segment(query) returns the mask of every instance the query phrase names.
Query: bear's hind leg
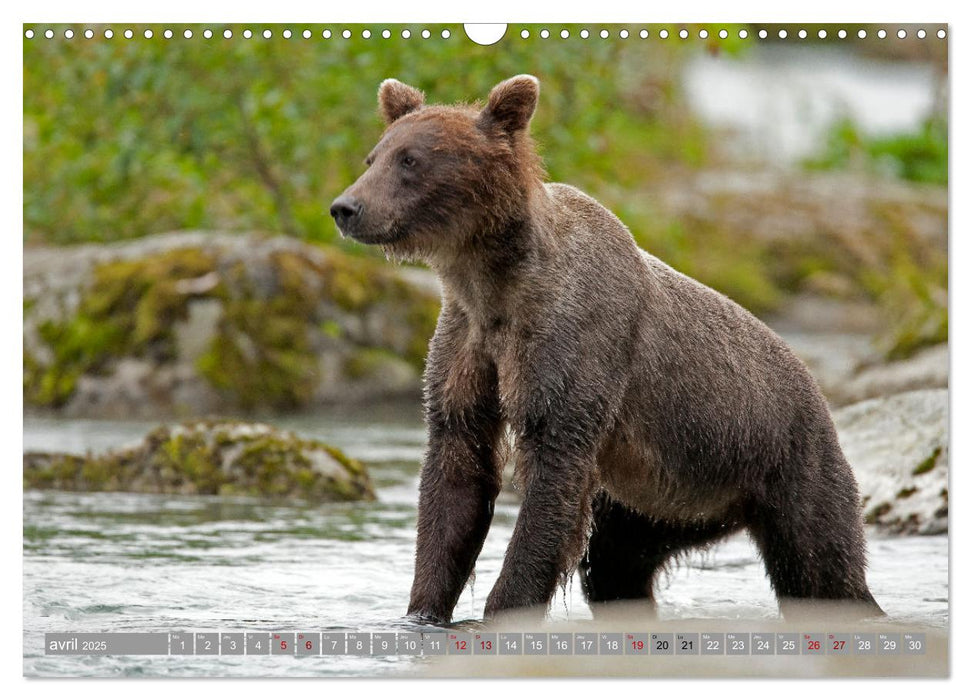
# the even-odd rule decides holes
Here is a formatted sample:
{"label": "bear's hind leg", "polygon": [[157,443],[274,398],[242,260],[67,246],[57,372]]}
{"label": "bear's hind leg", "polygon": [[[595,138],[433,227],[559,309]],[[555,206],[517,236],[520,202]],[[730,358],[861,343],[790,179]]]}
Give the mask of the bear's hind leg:
{"label": "bear's hind leg", "polygon": [[815,477],[784,490],[784,496],[776,502],[759,505],[749,523],[749,530],[760,551],[783,615],[789,618],[829,613],[860,618],[884,615],[866,584],[865,538],[854,479],[844,459],[834,459],[833,469],[818,472]]}
{"label": "bear's hind leg", "polygon": [[606,604],[624,601],[643,601],[652,612],[655,608],[653,589],[656,576],[670,558],[689,548],[703,546],[732,533],[738,528],[723,524],[676,524],[654,519],[636,512],[613,500],[602,491],[595,499],[593,506],[593,527],[587,550],[581,561],[579,569],[583,591],[595,615],[605,612]]}

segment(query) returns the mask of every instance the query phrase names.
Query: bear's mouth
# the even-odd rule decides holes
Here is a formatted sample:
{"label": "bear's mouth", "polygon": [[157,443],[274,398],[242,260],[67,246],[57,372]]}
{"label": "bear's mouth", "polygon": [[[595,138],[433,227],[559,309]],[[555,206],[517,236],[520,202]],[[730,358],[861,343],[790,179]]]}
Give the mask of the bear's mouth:
{"label": "bear's mouth", "polygon": [[401,240],[407,235],[407,231],[401,227],[397,223],[393,223],[386,231],[376,233],[369,231],[341,231],[344,235],[358,242],[368,245],[387,245],[395,243]]}

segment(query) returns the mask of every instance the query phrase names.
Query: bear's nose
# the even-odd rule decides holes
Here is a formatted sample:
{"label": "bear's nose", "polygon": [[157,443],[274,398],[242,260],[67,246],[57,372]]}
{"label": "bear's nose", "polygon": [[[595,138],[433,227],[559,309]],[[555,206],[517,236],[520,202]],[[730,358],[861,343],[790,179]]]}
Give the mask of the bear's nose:
{"label": "bear's nose", "polygon": [[330,208],[330,213],[338,225],[343,225],[360,216],[363,209],[362,203],[354,197],[344,194],[334,200]]}

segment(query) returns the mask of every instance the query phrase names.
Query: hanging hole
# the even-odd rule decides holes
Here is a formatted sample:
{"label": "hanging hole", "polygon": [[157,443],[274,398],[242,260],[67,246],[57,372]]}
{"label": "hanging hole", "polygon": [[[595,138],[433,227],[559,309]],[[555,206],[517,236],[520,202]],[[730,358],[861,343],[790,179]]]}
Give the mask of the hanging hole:
{"label": "hanging hole", "polygon": [[478,44],[484,46],[492,45],[500,41],[505,34],[507,28],[507,24],[485,24],[479,23],[473,24],[463,24],[465,32],[469,39]]}

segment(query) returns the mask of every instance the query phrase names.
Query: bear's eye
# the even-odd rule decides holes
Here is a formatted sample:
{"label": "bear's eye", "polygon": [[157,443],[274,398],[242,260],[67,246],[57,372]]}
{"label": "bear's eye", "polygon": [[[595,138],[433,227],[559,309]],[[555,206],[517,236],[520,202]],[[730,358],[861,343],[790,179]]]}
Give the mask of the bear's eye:
{"label": "bear's eye", "polygon": [[413,156],[409,155],[404,155],[401,159],[401,163],[403,167],[408,168],[412,168],[416,165],[417,161]]}

